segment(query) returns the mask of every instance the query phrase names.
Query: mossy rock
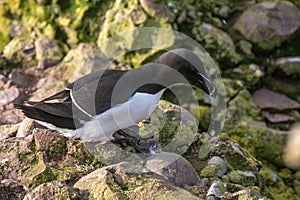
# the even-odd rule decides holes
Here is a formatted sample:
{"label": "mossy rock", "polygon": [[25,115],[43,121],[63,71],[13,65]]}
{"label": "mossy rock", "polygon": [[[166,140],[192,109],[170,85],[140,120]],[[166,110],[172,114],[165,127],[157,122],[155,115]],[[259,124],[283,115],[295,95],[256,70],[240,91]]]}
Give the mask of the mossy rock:
{"label": "mossy rock", "polygon": [[234,28],[240,32],[246,39],[254,43],[259,47],[264,50],[271,50],[275,48],[280,46],[287,38],[292,36],[299,28],[300,24],[299,22],[300,18],[299,10],[296,6],[291,3],[287,1],[272,2],[265,1],[254,5],[250,7],[239,17],[234,26]]}
{"label": "mossy rock", "polygon": [[268,128],[263,124],[254,122],[249,126],[237,126],[231,129],[229,133],[231,137],[240,143],[243,147],[247,149],[260,160],[265,160],[269,163],[271,163],[277,166],[284,166],[282,158],[285,142],[285,136],[280,134],[276,130]]}
{"label": "mossy rock", "polygon": [[89,198],[102,199],[171,199],[201,199],[180,188],[172,185],[162,177],[156,174],[151,172],[144,168],[140,166],[133,165],[129,163],[125,162],[120,163],[115,165],[111,165],[97,170],[80,179],[79,181],[75,183],[74,187],[79,189],[83,191],[87,191]]}
{"label": "mossy rock", "polygon": [[21,182],[25,184],[28,188],[29,187],[33,188],[43,183],[54,180],[57,178],[52,172],[50,168],[44,163],[43,158],[43,154],[41,153],[37,153],[34,162],[30,163],[30,167],[23,172],[21,176]]}
{"label": "mossy rock", "polygon": [[53,182],[48,182],[40,185],[25,195],[24,200],[39,199],[54,199],[52,198],[59,199],[65,199],[76,200],[85,199],[84,195],[81,194],[78,189],[73,188],[64,183],[63,183],[59,181],[51,181]]}
{"label": "mossy rock", "polygon": [[223,130],[230,133],[231,129],[239,125],[241,125],[245,126],[251,122],[255,120],[262,120],[262,117],[260,113],[260,109],[256,106],[251,97],[251,95],[249,91],[245,89],[244,85],[243,84],[240,80],[235,80],[225,79],[222,81],[224,81],[226,92],[227,105],[226,116],[225,122]]}
{"label": "mossy rock", "polygon": [[[160,3],[149,1],[143,1],[139,4],[138,0],[132,0],[129,2],[124,2],[117,0],[111,8],[106,13],[106,18],[103,24],[102,29],[98,37],[97,44],[98,46],[106,57],[116,59],[120,62],[126,65],[126,68],[138,67],[149,57],[160,51],[158,49],[163,49],[171,46],[174,41],[174,37],[168,35],[168,41],[163,41],[157,40],[157,35],[165,39],[164,32],[157,29],[140,30],[135,28],[152,27],[157,27],[170,28],[171,26],[168,19],[168,14],[164,13],[149,17],[152,13],[151,5],[156,7],[163,8],[164,6]],[[153,49],[147,49],[151,47]],[[129,52],[134,51],[136,52]]]}
{"label": "mossy rock", "polygon": [[157,109],[153,112],[149,119],[139,123],[140,129],[140,135],[143,137],[148,137],[153,136],[158,141],[160,145],[162,150],[168,152],[176,153],[180,155],[184,153],[187,150],[191,143],[195,141],[197,133],[197,120],[186,110],[168,102],[163,100],[161,100],[158,105]]}
{"label": "mossy rock", "polygon": [[291,184],[294,180],[293,181],[293,176],[289,177],[286,181],[280,178],[277,172],[269,168],[265,167],[263,167],[260,173],[265,177],[266,185],[270,193],[273,195],[274,199],[287,199],[298,200],[299,198],[298,193],[297,195],[297,190],[295,190]]}
{"label": "mossy rock", "polygon": [[31,65],[37,64],[35,63],[37,62],[33,59],[35,54],[34,49],[34,42],[33,38],[20,36],[21,37],[16,37],[10,41],[8,45],[6,45],[3,52],[3,56],[8,59],[11,64],[15,65],[19,65],[22,63],[28,63]]}
{"label": "mossy rock", "polygon": [[230,36],[225,32],[215,27],[210,24],[205,23],[201,23],[194,26],[192,30],[195,39],[202,44],[203,44],[204,47],[212,56],[215,59],[219,62],[222,63],[221,67],[230,66],[230,64],[236,64],[240,62],[242,58],[242,56],[236,52],[236,48],[234,43]]}
{"label": "mossy rock", "polygon": [[224,74],[237,82],[240,81],[245,88],[250,88],[252,89],[256,87],[261,83],[264,81],[264,77],[265,73],[261,68],[260,66],[253,64],[242,64],[244,65],[239,65],[238,67],[224,71]]}

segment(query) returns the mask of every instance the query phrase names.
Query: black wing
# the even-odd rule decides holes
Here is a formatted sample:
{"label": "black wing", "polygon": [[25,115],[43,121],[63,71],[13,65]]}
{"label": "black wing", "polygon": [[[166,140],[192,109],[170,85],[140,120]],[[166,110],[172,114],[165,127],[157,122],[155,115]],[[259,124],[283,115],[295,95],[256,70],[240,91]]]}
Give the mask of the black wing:
{"label": "black wing", "polygon": [[[90,120],[90,117],[103,112],[111,107],[111,102],[110,100],[114,86],[117,81],[126,71],[116,70],[107,70],[105,71],[98,71],[87,75],[80,78],[71,84],[64,90],[44,99],[40,102],[28,102],[29,105],[16,105],[17,108],[21,109],[26,116],[30,118],[50,123],[58,127],[75,129],[76,127],[81,126],[80,120]],[[58,100],[60,103],[53,103],[48,101]],[[75,104],[73,100],[77,101]],[[79,108],[75,105],[79,105]]]}
{"label": "black wing", "polygon": [[[78,105],[81,108],[91,115],[93,116],[103,112],[110,108],[114,105],[111,100],[115,85],[117,84],[119,79],[128,71],[122,70],[107,70],[103,71],[98,71],[83,77],[77,80],[68,87],[71,91],[72,98]],[[128,96],[118,96],[118,100],[117,103],[121,103],[125,101],[129,98],[131,94],[126,95]]]}

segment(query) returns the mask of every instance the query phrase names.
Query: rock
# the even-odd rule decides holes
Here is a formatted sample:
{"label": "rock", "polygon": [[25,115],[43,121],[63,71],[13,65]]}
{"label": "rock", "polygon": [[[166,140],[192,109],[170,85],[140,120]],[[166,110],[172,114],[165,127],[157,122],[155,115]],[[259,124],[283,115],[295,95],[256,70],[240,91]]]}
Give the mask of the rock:
{"label": "rock", "polygon": [[295,179],[293,183],[293,187],[296,192],[296,195],[300,196],[300,180],[299,182],[300,178],[300,174],[298,173],[296,173],[296,175]]}
{"label": "rock", "polygon": [[296,123],[290,128],[287,139],[286,147],[284,151],[283,158],[285,164],[289,167],[295,169],[300,169],[300,151],[299,147],[300,143],[300,124],[298,123]]}
{"label": "rock", "polygon": [[7,106],[5,106],[9,108],[5,110],[6,111],[1,111],[0,114],[0,124],[15,124],[21,122],[24,117],[24,116],[20,110],[13,108],[13,104],[9,104],[9,107]]}
{"label": "rock", "polygon": [[195,185],[200,181],[196,172],[188,161],[182,157],[178,155],[169,153],[161,152],[162,153],[157,153],[148,158],[147,159],[144,166],[151,171],[156,173],[162,176],[167,180],[173,184],[177,186],[188,185]]}
{"label": "rock", "polygon": [[28,87],[32,80],[31,80],[23,75],[23,74],[14,69],[13,69],[9,75],[9,79],[19,87],[24,87],[22,88]]}
{"label": "rock", "polygon": [[21,103],[24,99],[24,95],[16,86],[12,86],[8,88],[0,91],[0,106],[2,106],[6,105],[10,103]]}
{"label": "rock", "polygon": [[35,144],[35,149],[38,151],[45,152],[46,155],[48,155],[44,158],[50,161],[55,161],[60,160],[64,157],[67,152],[66,153],[67,142],[67,138],[60,135],[52,131],[47,129],[43,129],[35,128],[33,131],[33,136]]}
{"label": "rock", "polygon": [[[202,2],[195,2],[197,10],[200,9],[198,10],[204,11],[205,17],[209,17],[207,18],[211,19],[207,21],[209,21],[216,17],[212,17],[212,16],[216,16],[221,19],[228,19],[228,18],[232,12],[236,11],[242,5],[238,5],[244,3],[244,1],[234,2],[233,2],[229,0],[225,0],[221,2],[219,1],[213,1],[205,0]],[[248,4],[251,1],[247,1]],[[192,4],[188,5],[191,6],[191,5]]]}
{"label": "rock", "polygon": [[238,19],[234,25],[234,28],[240,32],[246,39],[256,44],[261,48],[265,50],[271,50],[278,46],[285,40],[292,35],[299,29],[300,25],[300,16],[299,9],[294,5],[288,1],[272,2],[265,1],[254,5],[247,9]]}
{"label": "rock", "polygon": [[[121,64],[126,65],[124,68],[128,69],[139,66],[148,58],[159,52],[159,49],[166,49],[172,46],[175,41],[175,35],[173,31],[169,31],[157,28],[150,28],[150,26],[164,28],[171,28],[171,25],[168,20],[174,20],[175,15],[167,19],[166,15],[172,14],[166,6],[160,4],[160,2],[155,2],[151,0],[144,1],[132,0],[125,2],[117,0],[109,10],[107,10],[103,24],[97,40],[97,45],[105,57],[115,59]],[[136,29],[137,24],[147,24],[147,26],[139,26],[142,27],[146,27],[148,28]],[[147,16],[148,12],[157,14],[153,18]],[[153,10],[152,6],[159,7],[159,10]]]}
{"label": "rock", "polygon": [[35,41],[36,57],[38,60],[38,68],[43,69],[45,69],[58,63],[59,63],[63,56],[62,52],[61,52],[60,48],[56,42],[56,41],[50,39],[46,37],[41,37],[43,38],[39,38]]}
{"label": "rock", "polygon": [[279,68],[282,71],[288,76],[295,77],[299,77],[300,75],[300,57],[284,57],[276,59],[275,64],[277,67],[275,69]]}
{"label": "rock", "polygon": [[31,134],[32,132],[32,130],[34,126],[34,120],[26,117],[20,124],[18,129],[17,132],[16,137],[25,137]]}
{"label": "rock", "polygon": [[248,186],[252,186],[256,184],[257,184],[257,179],[253,172],[245,171],[235,170],[237,171],[232,171],[227,174],[227,175],[232,183],[240,184],[247,187]]}
{"label": "rock", "polygon": [[[271,163],[277,166],[284,166],[282,158],[282,154],[284,149],[287,132],[285,131],[281,131],[267,127],[265,123],[260,122],[256,121],[252,121],[246,126],[236,126],[231,128],[230,135],[238,141],[241,146],[249,150],[251,154],[257,157],[261,160],[266,160],[266,162]],[[245,169],[238,169],[242,171],[245,171]]]}
{"label": "rock", "polygon": [[224,197],[227,199],[255,199],[264,200],[268,200],[269,198],[262,196],[259,191],[255,190],[248,189],[246,190],[241,190],[237,192],[233,193],[228,193],[223,196]]}
{"label": "rock", "polygon": [[82,191],[86,191],[89,197],[87,198],[100,199],[168,199],[200,199],[181,188],[173,186],[160,176],[140,166],[134,165],[126,162],[122,162],[117,164],[108,166],[98,169],[87,175],[83,177],[78,181],[74,185],[74,187],[79,189]]}
{"label": "rock", "polygon": [[193,27],[192,33],[193,33],[196,40],[201,43],[208,52],[212,52],[212,57],[216,59],[220,62],[224,63],[224,65],[231,63],[235,64],[241,61],[242,59],[241,55],[240,55],[236,52],[236,48],[234,43],[230,36],[225,32],[215,27],[210,24],[204,23],[199,24],[201,25],[197,25]]}
{"label": "rock", "polygon": [[266,111],[262,111],[262,114],[269,122],[274,123],[280,123],[284,122],[295,121],[296,119],[296,118],[295,114],[291,113],[286,114],[278,113],[273,113]]}
{"label": "rock", "polygon": [[252,94],[252,98],[255,103],[259,108],[264,109],[270,109],[279,111],[295,109],[299,109],[300,108],[300,104],[297,102],[293,100],[282,94],[269,90],[265,88],[262,88],[256,91]]}
{"label": "rock", "polygon": [[226,70],[226,71],[223,72],[232,79],[236,80],[241,81],[246,88],[250,88],[254,86],[259,83],[265,77],[265,73],[261,70],[262,67],[255,64],[249,64],[247,65],[239,65],[238,67]]}
{"label": "rock", "polygon": [[3,124],[12,124],[19,123],[24,117],[20,110],[15,109],[13,104],[16,103],[22,103],[25,98],[25,96],[22,90],[17,87],[11,80],[2,75],[0,75],[0,125]]}
{"label": "rock", "polygon": [[[202,133],[197,141],[191,145],[189,153],[185,153],[185,157],[190,162],[198,173],[200,177],[209,177],[210,183],[211,185],[207,193],[207,197],[211,199],[225,195],[229,192],[234,193],[246,188],[265,188],[260,192],[266,194],[265,182],[264,181],[260,174],[260,170],[262,165],[259,161],[252,157],[250,153],[246,151],[242,148],[226,134],[224,133],[217,137],[212,137],[205,133]],[[237,172],[235,171],[240,171],[249,173],[251,178],[247,177],[241,178],[239,184],[231,183],[229,176],[230,173]],[[206,157],[199,158],[199,153],[204,145],[208,146],[207,150]],[[246,136],[242,136],[243,140]],[[245,127],[243,130],[245,133]],[[250,180],[256,180],[253,182]],[[250,185],[254,183],[254,186]],[[249,142],[253,145],[253,143]],[[271,153],[273,149],[269,153]]]}
{"label": "rock", "polygon": [[44,78],[42,78],[37,82],[36,86],[37,90],[35,91],[33,95],[29,100],[32,101],[40,101],[45,98],[50,96],[64,89],[65,87],[65,83],[62,81],[52,77],[53,76],[48,76]]}
{"label": "rock", "polygon": [[[265,200],[272,199],[274,198],[269,198],[261,194],[261,192],[258,188],[256,189],[246,189],[242,187],[239,187],[235,184],[228,183],[218,181],[214,181],[209,188],[208,193],[207,191],[206,198],[207,200],[224,199],[233,199],[237,198],[244,199],[256,199]],[[231,192],[234,191],[236,192]]]}
{"label": "rock", "polygon": [[74,141],[54,133],[50,130],[46,129],[33,128],[33,133],[24,138],[12,137],[5,139],[0,142],[0,179],[11,179],[18,180],[31,189],[32,189],[43,183],[58,180],[70,182],[74,183],[76,181],[84,174],[88,173],[101,165],[99,161],[94,160],[94,157],[91,155],[80,141]]}
{"label": "rock", "polygon": [[42,152],[38,152],[34,155],[31,156],[37,161],[29,165],[31,167],[23,169],[22,177],[20,178],[22,183],[31,188],[37,187],[39,185],[43,183],[51,181],[55,179],[54,172],[55,171],[51,171],[51,167],[47,165],[46,161]]}
{"label": "rock", "polygon": [[210,198],[213,197],[217,197],[224,193],[225,191],[225,185],[221,182],[216,181],[214,182],[213,182],[209,188],[209,189],[206,196],[208,200],[209,199],[213,199],[212,200],[216,198]]}
{"label": "rock", "polygon": [[19,182],[15,180],[11,179],[2,179],[0,183],[0,199],[6,200],[11,199],[23,199],[23,198],[28,190],[28,188]]}
{"label": "rock", "polygon": [[106,58],[104,54],[97,48],[93,49],[90,45],[84,43],[80,43],[77,48],[75,48],[69,51],[59,66],[56,66],[50,69],[50,74],[54,77],[60,80],[66,80],[70,83],[74,81],[82,76],[90,73],[93,71],[103,70],[109,68],[112,63],[111,59]]}
{"label": "rock", "polygon": [[169,22],[173,22],[175,19],[175,15],[171,12],[170,11],[164,4],[163,6],[163,2],[158,2],[154,0],[139,0],[140,3],[142,7],[146,12],[149,16],[153,17],[162,16],[168,19]]}
{"label": "rock", "polygon": [[246,55],[247,58],[251,58],[253,59],[255,57],[252,51],[252,47],[253,47],[251,43],[247,41],[243,40],[240,40],[237,45],[238,45],[238,48],[242,51],[244,55]]}
{"label": "rock", "polygon": [[[298,178],[297,175],[295,177],[291,174],[291,170],[287,168],[281,168],[281,171],[278,172],[266,167],[265,166],[261,172],[261,174],[265,177],[268,189],[268,193],[272,193],[273,198],[269,198],[272,199],[298,199],[299,197],[297,194],[296,190],[291,186],[294,181],[298,181],[297,179],[295,180],[294,178]],[[290,181],[287,183],[284,182],[284,180],[283,176],[288,178]]]}
{"label": "rock", "polygon": [[206,166],[201,170],[200,175],[202,177],[222,177],[227,171],[227,166],[222,158],[218,156],[214,156],[212,157],[211,157]]}
{"label": "rock", "polygon": [[223,81],[225,86],[226,94],[226,102],[229,103],[230,101],[230,99],[232,99],[240,93],[238,92],[241,92],[244,88],[243,82],[239,80],[234,80],[226,78],[224,78]]}
{"label": "rock", "polygon": [[195,140],[197,132],[197,120],[186,110],[174,104],[161,100],[156,108],[149,118],[144,121],[139,123],[140,129],[140,135],[143,137],[149,137],[153,136],[158,141],[161,146],[161,149],[166,152],[175,153],[181,155],[186,152],[192,142]]}
{"label": "rock", "polygon": [[300,102],[300,85],[297,83],[300,82],[296,79],[290,78],[284,79],[281,77],[271,76],[273,77],[270,76],[266,77],[266,86],[271,89],[275,90],[290,97],[298,102]]}
{"label": "rock", "polygon": [[[211,152],[213,152],[215,147],[214,145],[216,141],[217,143],[218,138],[216,137],[210,138],[208,135],[204,134],[200,136],[204,137],[200,140],[202,140],[204,141],[200,148],[199,147],[198,154],[198,158],[202,161],[204,161],[210,157]],[[199,170],[201,169],[197,168],[195,169],[199,169]],[[203,138],[205,137],[205,139]]]}
{"label": "rock", "polygon": [[4,140],[11,137],[15,136],[16,133],[18,129],[18,125],[14,124],[8,124],[4,125],[0,125],[0,141]]}
{"label": "rock", "polygon": [[[260,115],[260,111],[252,100],[251,95],[249,91],[243,88],[239,92],[238,89],[236,95],[231,98],[227,104],[226,119],[226,123],[228,124],[225,124],[224,129],[229,131],[233,127],[231,126],[243,125],[247,125],[249,122],[262,119]],[[234,82],[230,81],[226,83],[230,84],[235,84]],[[233,87],[232,85],[228,85],[228,87]],[[228,94],[227,98],[231,97]],[[230,88],[226,89],[230,90]]]}
{"label": "rock", "polygon": [[28,192],[25,196],[23,200],[29,200],[36,199],[34,200],[54,199],[60,200],[67,199],[87,199],[81,194],[80,194],[79,190],[69,186],[66,184],[59,181],[54,181],[46,183],[40,185],[30,192]]}
{"label": "rock", "polygon": [[130,146],[123,144],[122,145],[110,142],[104,142],[98,141],[100,142],[86,142],[84,143],[86,148],[89,152],[91,154],[98,160],[106,165],[110,165],[118,163],[124,161],[129,162],[135,164],[144,162],[143,161],[143,153],[141,156],[140,154],[135,152],[135,149],[131,146]]}
{"label": "rock", "polygon": [[[222,178],[226,174],[228,170],[250,170],[256,174],[261,167],[261,163],[253,157],[246,151],[239,146],[239,144],[230,139],[228,135],[224,133],[219,136],[212,137],[205,133],[201,133],[197,141],[191,145],[191,149],[190,153],[185,155],[185,157],[192,165],[199,174],[200,178],[207,177],[218,177],[220,174]],[[202,148],[206,148],[206,157],[199,157],[202,150]],[[214,166],[213,169],[209,168],[208,165]],[[208,170],[202,170],[206,168]]]}
{"label": "rock", "polygon": [[3,55],[11,61],[16,64],[18,64],[24,61],[30,62],[33,60],[34,52],[33,40],[29,37],[16,37],[12,39],[9,44],[5,46],[3,51]]}
{"label": "rock", "polygon": [[5,75],[0,74],[0,87],[1,89],[4,88],[4,87],[8,80],[9,79],[4,76]]}
{"label": "rock", "polygon": [[32,138],[7,138],[9,139],[2,140],[0,143],[0,150],[1,148],[0,157],[0,161],[1,179],[9,179],[20,180],[20,177],[19,172],[24,168],[28,167],[28,164],[34,160],[34,156],[31,156],[32,150],[30,144],[32,140]]}
{"label": "rock", "polygon": [[[134,30],[135,26],[132,16],[132,13],[135,13],[139,7],[138,4],[138,0],[132,0],[129,2],[123,2],[119,0],[114,3],[112,8],[106,12],[106,16],[102,28],[101,32],[99,34],[97,44],[101,49],[104,55],[109,58],[114,58],[118,55],[122,55],[127,52],[125,48],[130,49],[132,48],[133,40],[136,35],[132,34],[127,34],[126,42],[120,37],[114,38],[117,40],[113,40],[110,36],[118,34],[123,31]],[[120,13],[120,9],[122,10]]]}

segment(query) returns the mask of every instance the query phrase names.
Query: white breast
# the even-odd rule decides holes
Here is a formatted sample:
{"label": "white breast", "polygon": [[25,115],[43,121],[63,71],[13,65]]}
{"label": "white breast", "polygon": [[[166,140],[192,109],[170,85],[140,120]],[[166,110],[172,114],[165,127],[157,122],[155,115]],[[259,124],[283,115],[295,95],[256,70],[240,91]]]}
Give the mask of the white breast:
{"label": "white breast", "polygon": [[115,106],[101,114],[94,116],[91,121],[86,122],[83,127],[74,131],[64,134],[65,136],[78,137],[85,141],[111,141],[113,133],[121,129],[127,128],[136,124],[149,116],[153,111],[156,107],[159,100],[164,91],[162,89],[159,93],[153,94],[141,93],[137,93],[133,96],[127,102]]}

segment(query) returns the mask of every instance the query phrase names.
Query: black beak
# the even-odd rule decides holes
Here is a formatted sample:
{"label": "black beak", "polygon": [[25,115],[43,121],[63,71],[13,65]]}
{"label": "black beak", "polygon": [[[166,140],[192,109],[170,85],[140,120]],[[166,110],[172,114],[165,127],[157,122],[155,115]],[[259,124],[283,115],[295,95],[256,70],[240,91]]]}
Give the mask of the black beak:
{"label": "black beak", "polygon": [[217,89],[213,82],[210,80],[205,76],[199,72],[197,74],[201,77],[198,83],[199,84],[194,84],[198,87],[202,89],[205,93],[214,98],[218,95],[216,94],[218,94]]}

